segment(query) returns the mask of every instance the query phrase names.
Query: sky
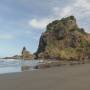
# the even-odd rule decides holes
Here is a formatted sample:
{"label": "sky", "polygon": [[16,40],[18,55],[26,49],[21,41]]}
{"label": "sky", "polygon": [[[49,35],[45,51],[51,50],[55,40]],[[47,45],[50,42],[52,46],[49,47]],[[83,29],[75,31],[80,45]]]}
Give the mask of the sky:
{"label": "sky", "polygon": [[0,0],[0,57],[11,56],[18,54],[20,54],[21,51],[24,46],[32,53],[36,52],[39,43],[39,39],[41,35],[46,29],[46,25],[54,20],[64,18],[62,17],[66,17],[70,15],[74,15],[77,19],[77,23],[78,23],[80,27],[82,27],[88,32],[90,32],[90,0]]}

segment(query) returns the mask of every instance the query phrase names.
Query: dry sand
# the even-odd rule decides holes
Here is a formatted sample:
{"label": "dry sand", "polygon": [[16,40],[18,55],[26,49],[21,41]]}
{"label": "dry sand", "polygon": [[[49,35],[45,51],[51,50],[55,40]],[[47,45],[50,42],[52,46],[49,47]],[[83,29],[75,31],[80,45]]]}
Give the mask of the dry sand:
{"label": "dry sand", "polygon": [[18,73],[8,74],[4,75],[0,75],[0,90],[90,90],[90,64],[85,64],[83,65],[67,66],[57,67],[46,69],[39,70],[35,71]]}

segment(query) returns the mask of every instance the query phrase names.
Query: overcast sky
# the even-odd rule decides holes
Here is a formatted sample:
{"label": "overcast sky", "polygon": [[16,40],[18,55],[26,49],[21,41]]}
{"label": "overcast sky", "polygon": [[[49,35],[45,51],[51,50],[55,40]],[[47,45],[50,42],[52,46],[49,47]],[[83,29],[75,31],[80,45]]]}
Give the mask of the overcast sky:
{"label": "overcast sky", "polygon": [[0,57],[13,55],[18,54],[19,54],[23,46],[26,46],[28,50],[30,50],[32,53],[36,51],[37,49],[39,40],[41,33],[45,31],[45,28],[47,24],[56,19],[60,19],[63,17],[70,16],[68,15],[73,15],[77,18],[77,22],[80,26],[81,27],[86,28],[84,29],[88,32],[90,32],[90,0],[0,0]]}

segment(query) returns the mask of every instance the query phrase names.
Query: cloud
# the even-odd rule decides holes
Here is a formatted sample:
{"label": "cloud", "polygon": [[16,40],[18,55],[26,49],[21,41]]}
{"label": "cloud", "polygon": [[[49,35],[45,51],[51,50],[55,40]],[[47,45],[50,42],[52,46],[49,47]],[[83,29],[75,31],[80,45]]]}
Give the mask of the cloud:
{"label": "cloud", "polygon": [[64,16],[68,16],[72,14],[72,8],[70,6],[66,6],[68,7],[63,8],[61,12],[61,16],[63,17]]}
{"label": "cloud", "polygon": [[53,11],[52,16],[49,16],[49,18],[44,17],[46,18],[39,18],[41,19],[34,18],[29,21],[29,25],[36,29],[45,29],[47,24],[48,24],[52,21],[61,17],[68,16],[73,12],[71,12],[72,8],[70,7],[66,7],[61,10],[59,7],[57,7],[53,8],[54,12]]}
{"label": "cloud", "polygon": [[88,17],[86,16],[90,16],[90,1],[88,0],[76,0],[76,3],[74,5],[74,9],[75,7],[77,11],[75,11],[75,14],[78,10],[78,15],[83,18]]}
{"label": "cloud", "polygon": [[75,2],[74,6],[82,8],[86,10],[90,10],[90,1],[88,0],[76,0],[76,4]]}
{"label": "cloud", "polygon": [[7,34],[1,34],[0,36],[0,40],[10,40],[14,38],[14,36]]}
{"label": "cloud", "polygon": [[33,28],[40,29],[44,29],[45,28],[47,24],[56,19],[62,19],[60,18],[64,17],[72,15],[75,15],[81,22],[82,19],[87,17],[90,16],[90,1],[88,0],[72,0],[72,3],[68,3],[64,6],[61,7],[61,6],[52,7],[51,9],[53,9],[51,11],[53,12],[47,17],[51,17],[49,18],[45,17],[43,18],[39,18],[41,19],[34,18],[29,21],[29,25],[33,27]]}
{"label": "cloud", "polygon": [[63,8],[62,7],[62,11],[59,7],[58,10],[54,13],[56,13],[58,17],[63,17],[68,16],[72,14],[72,7],[68,6]]}
{"label": "cloud", "polygon": [[33,19],[29,21],[29,25],[33,27],[33,28],[40,29],[44,29],[46,26],[51,20],[47,18],[39,19],[38,20],[34,18],[35,19]]}
{"label": "cloud", "polygon": [[86,17],[90,15],[90,1],[88,0],[74,0],[73,3],[69,4],[64,7],[60,8],[62,7],[55,7],[53,8],[53,12],[56,16],[57,14],[57,17],[63,17],[71,15],[75,15],[81,18]]}

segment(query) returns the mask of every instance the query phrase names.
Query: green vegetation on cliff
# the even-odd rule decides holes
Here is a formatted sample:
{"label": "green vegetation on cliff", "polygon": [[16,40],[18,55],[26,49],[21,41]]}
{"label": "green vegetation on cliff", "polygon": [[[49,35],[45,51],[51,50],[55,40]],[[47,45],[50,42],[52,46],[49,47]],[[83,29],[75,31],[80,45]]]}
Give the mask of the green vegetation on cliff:
{"label": "green vegetation on cliff", "polygon": [[76,22],[76,18],[74,16],[70,16],[70,17],[63,18],[60,20],[56,20],[51,23],[47,25],[47,29],[46,32],[44,32],[41,36],[38,49],[36,53],[35,52],[36,58],[40,58],[49,59],[51,58],[56,59],[67,59],[65,60],[75,59],[79,60],[81,58],[87,58],[85,57],[89,58],[90,56],[90,39],[87,39],[87,37],[90,38],[90,35],[87,34],[83,28],[79,28],[79,27]]}

